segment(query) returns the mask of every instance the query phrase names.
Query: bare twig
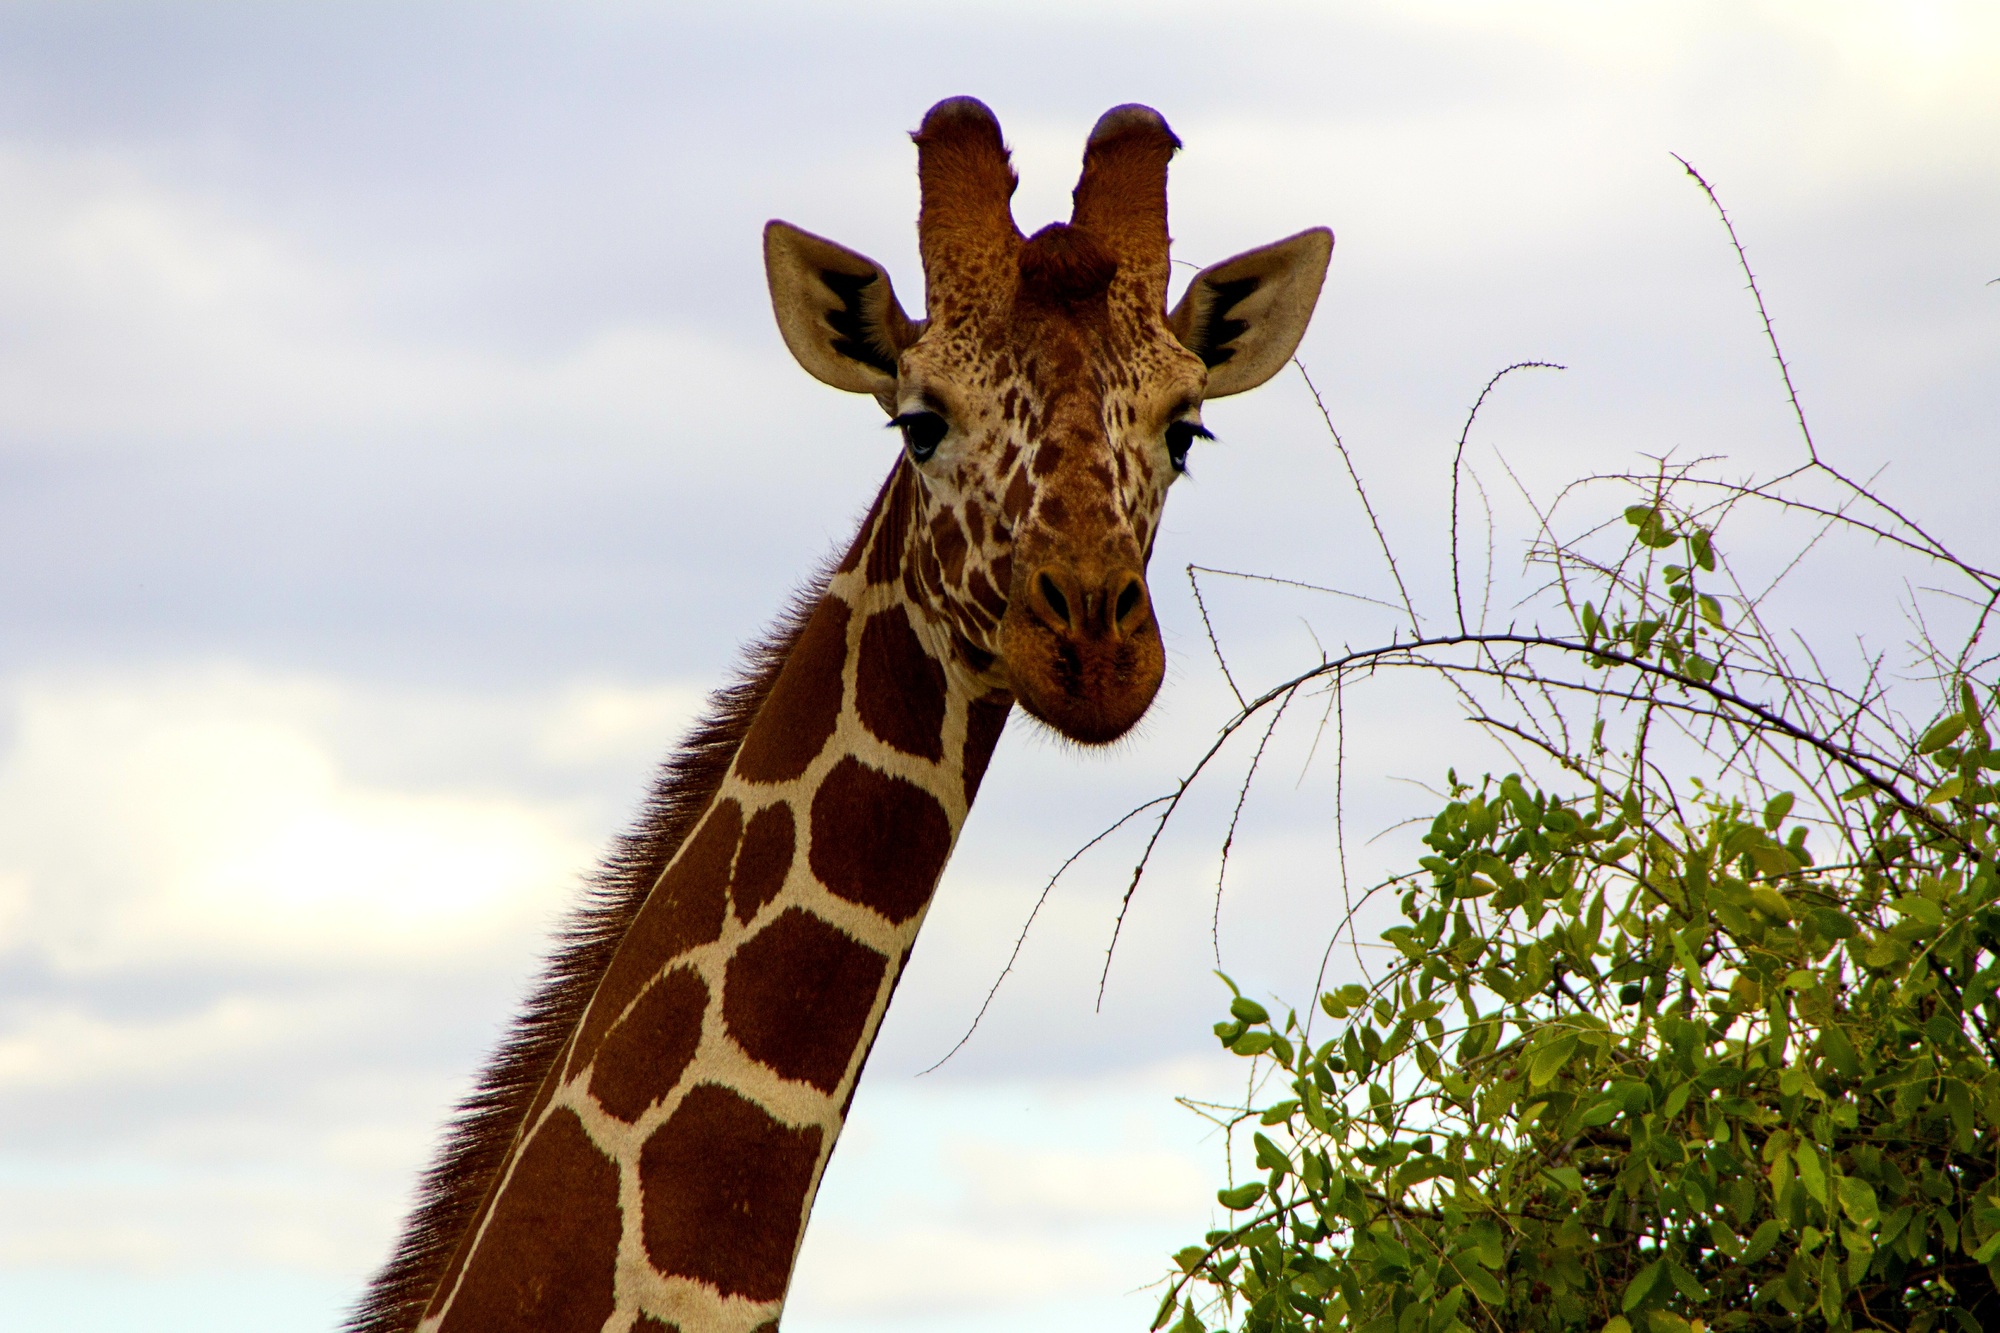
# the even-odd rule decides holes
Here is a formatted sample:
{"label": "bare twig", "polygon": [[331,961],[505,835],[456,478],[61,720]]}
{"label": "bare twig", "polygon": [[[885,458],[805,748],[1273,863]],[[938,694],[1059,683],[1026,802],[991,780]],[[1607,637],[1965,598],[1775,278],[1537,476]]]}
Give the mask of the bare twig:
{"label": "bare twig", "polygon": [[1566,369],[1564,365],[1543,361],[1523,361],[1508,365],[1495,373],[1481,390],[1467,416],[1454,452],[1451,474],[1449,548],[1454,605],[1461,634],[1468,631],[1462,596],[1458,540],[1459,480],[1465,451],[1470,432],[1487,397],[1502,378],[1516,371],[1532,368]]}

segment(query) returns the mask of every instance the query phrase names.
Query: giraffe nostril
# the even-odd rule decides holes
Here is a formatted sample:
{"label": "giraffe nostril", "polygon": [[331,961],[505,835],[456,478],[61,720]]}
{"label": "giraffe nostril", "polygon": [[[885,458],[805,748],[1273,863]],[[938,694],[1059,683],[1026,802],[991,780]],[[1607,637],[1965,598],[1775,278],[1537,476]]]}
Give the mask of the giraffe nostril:
{"label": "giraffe nostril", "polygon": [[1142,587],[1139,579],[1133,578],[1125,586],[1118,596],[1115,607],[1114,624],[1121,626],[1138,606],[1142,595]]}
{"label": "giraffe nostril", "polygon": [[1038,575],[1038,585],[1041,595],[1048,606],[1066,626],[1070,624],[1070,611],[1067,601],[1061,591],[1047,573]]}

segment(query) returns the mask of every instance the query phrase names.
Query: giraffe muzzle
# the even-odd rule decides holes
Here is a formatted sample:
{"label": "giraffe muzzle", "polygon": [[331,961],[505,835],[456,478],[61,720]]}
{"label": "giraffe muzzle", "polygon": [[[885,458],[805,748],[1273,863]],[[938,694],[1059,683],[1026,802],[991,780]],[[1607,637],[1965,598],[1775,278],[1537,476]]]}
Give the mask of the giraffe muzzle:
{"label": "giraffe muzzle", "polygon": [[1021,580],[1001,625],[1001,647],[1016,698],[1029,713],[1072,740],[1086,744],[1105,744],[1125,734],[1147,710],[1164,676],[1164,654],[1144,575],[1128,564],[1105,570],[1083,569],[1059,560],[1040,564]]}

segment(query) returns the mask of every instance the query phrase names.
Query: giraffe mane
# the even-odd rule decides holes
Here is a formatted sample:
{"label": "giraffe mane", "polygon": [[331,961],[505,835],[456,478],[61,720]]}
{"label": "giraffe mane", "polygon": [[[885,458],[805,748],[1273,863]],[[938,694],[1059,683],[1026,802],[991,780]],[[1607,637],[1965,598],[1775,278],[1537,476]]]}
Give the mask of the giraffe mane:
{"label": "giraffe mane", "polygon": [[[395,1251],[344,1325],[348,1333],[405,1333],[417,1325],[507,1158],[534,1098],[576,1029],[625,934],[660,876],[707,809],[815,607],[823,600],[836,564],[829,557],[763,634],[742,650],[733,680],[710,694],[701,717],[663,763],[637,817],[586,880],[519,1015],[448,1124],[433,1163],[418,1183],[415,1204]],[[903,469],[899,460],[864,519],[855,541],[856,552],[869,536]]]}

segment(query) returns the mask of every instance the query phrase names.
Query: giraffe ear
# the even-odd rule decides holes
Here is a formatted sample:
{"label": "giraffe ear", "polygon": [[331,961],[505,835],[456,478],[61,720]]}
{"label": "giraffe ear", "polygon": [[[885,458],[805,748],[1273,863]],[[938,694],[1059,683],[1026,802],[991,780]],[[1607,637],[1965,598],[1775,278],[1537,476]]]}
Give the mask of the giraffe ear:
{"label": "giraffe ear", "polygon": [[1323,283],[1334,239],[1327,228],[1315,228],[1213,265],[1199,272],[1167,320],[1180,342],[1201,357],[1209,369],[1205,397],[1222,397],[1255,388],[1273,376],[1290,359],[1307,327]]}
{"label": "giraffe ear", "polygon": [[923,324],[908,319],[894,296],[887,273],[873,260],[781,221],[770,221],[764,230],[764,251],[768,283],[776,319],[785,342],[804,369],[826,384],[850,392],[867,393],[893,401],[899,352],[921,335]]}

